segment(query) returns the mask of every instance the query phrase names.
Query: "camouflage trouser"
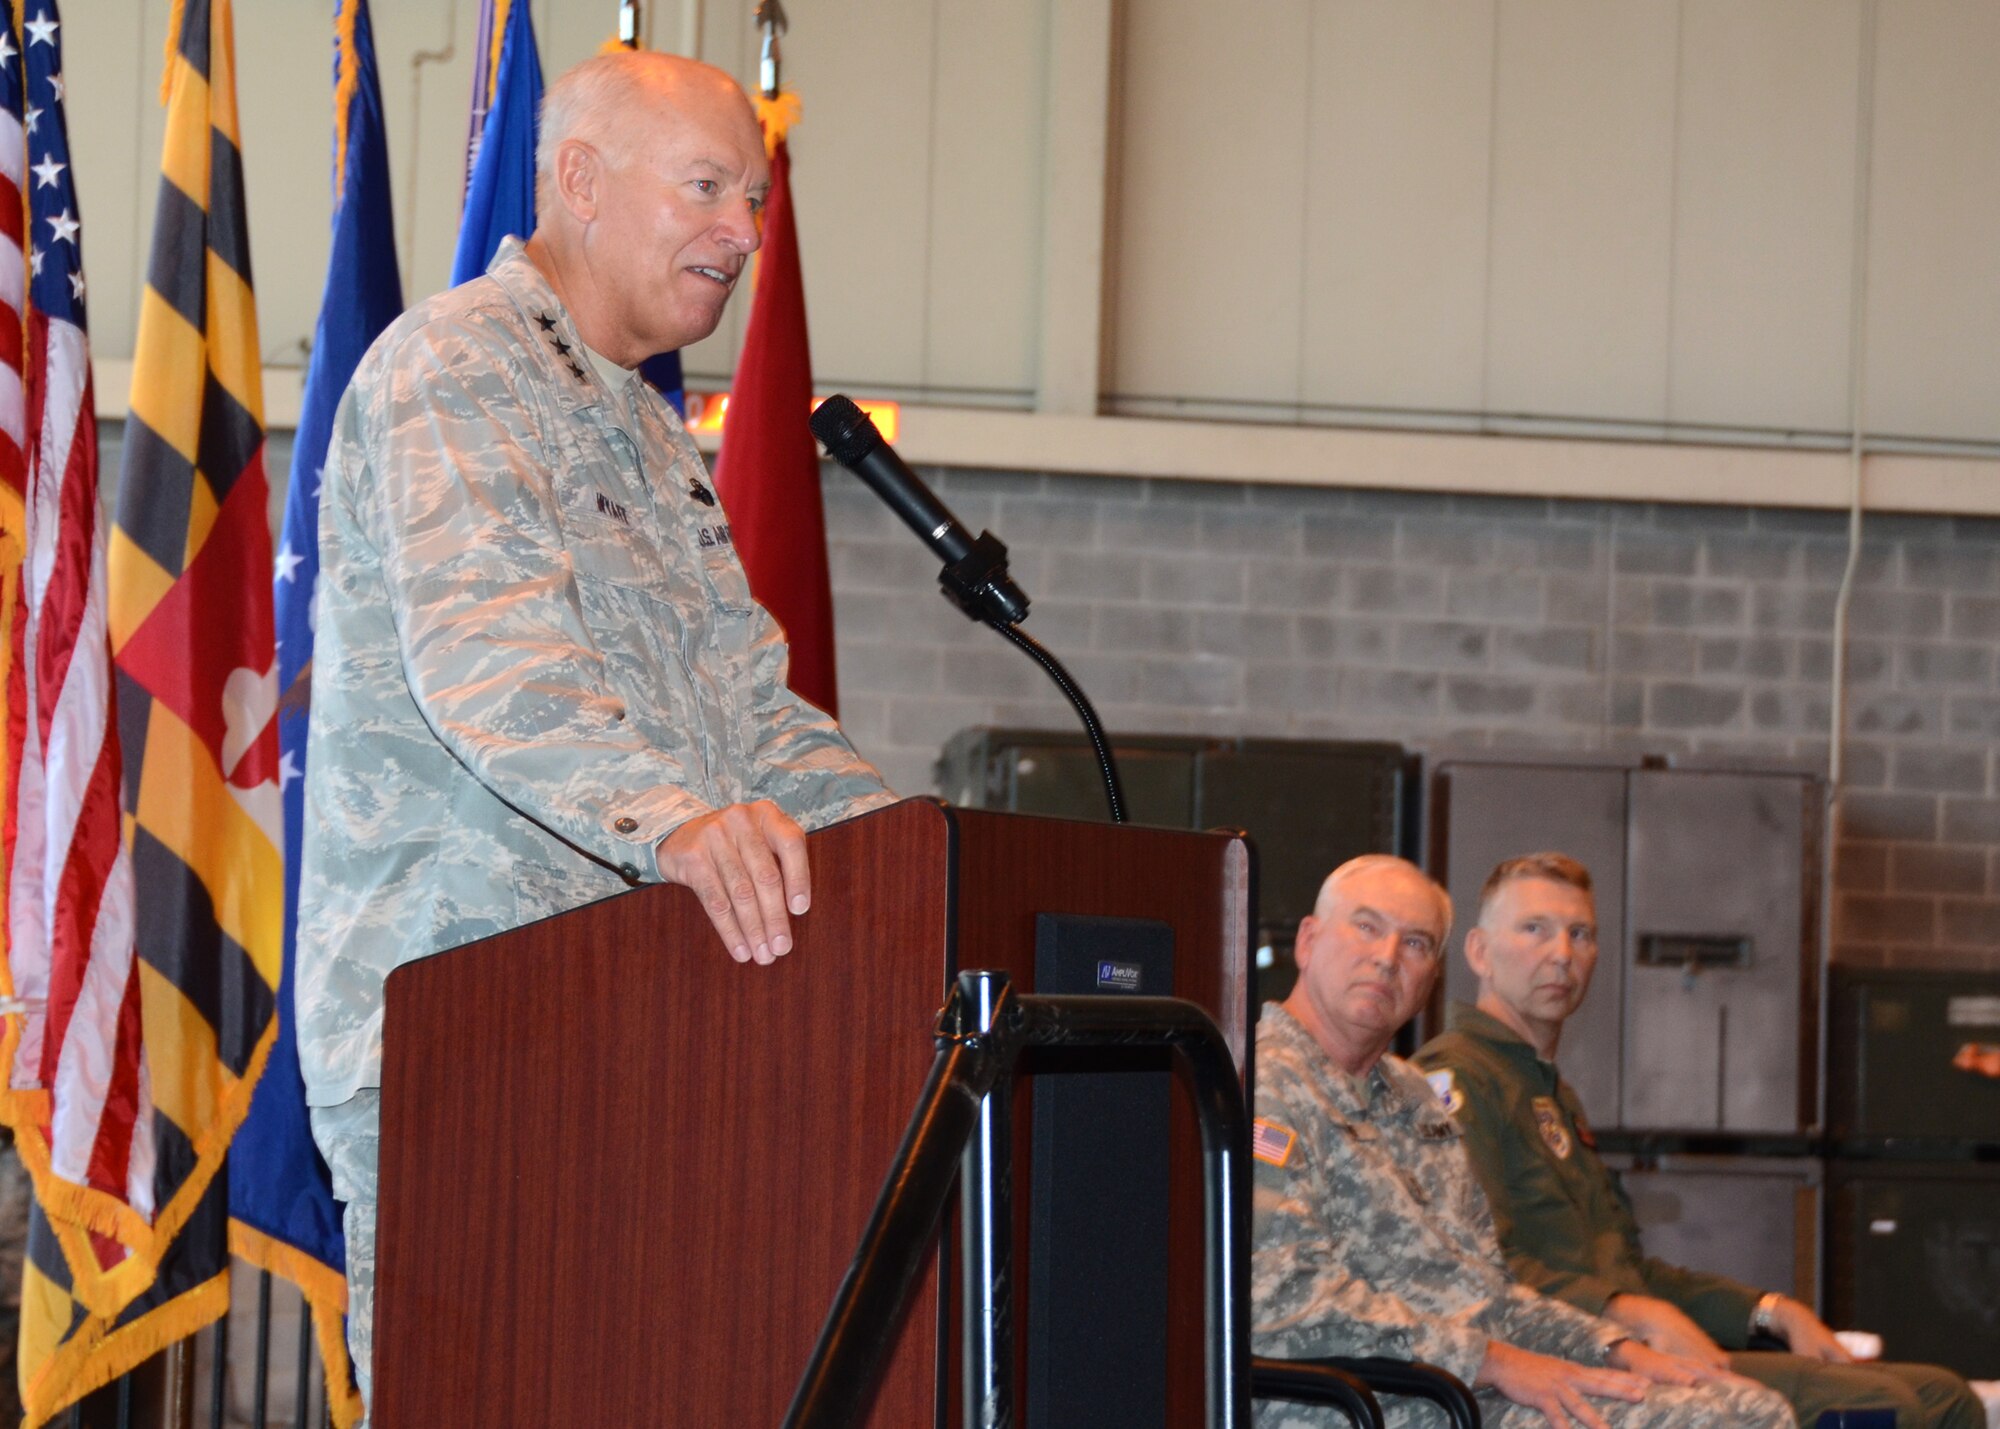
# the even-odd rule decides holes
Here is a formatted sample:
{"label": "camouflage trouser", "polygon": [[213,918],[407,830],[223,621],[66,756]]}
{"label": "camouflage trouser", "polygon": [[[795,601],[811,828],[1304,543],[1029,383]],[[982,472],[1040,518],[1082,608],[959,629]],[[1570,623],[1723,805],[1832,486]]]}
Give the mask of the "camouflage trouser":
{"label": "camouflage trouser", "polygon": [[310,1108],[313,1135],[330,1170],[333,1195],[343,1206],[348,1294],[347,1341],[364,1407],[372,1398],[372,1301],[375,1273],[380,1108],[378,1088],[364,1088],[348,1101],[335,1106]]}
{"label": "camouflage trouser", "polygon": [[[1613,1429],[1792,1429],[1796,1420],[1782,1396],[1758,1386],[1683,1388],[1655,1385],[1640,1404],[1595,1398],[1590,1401]],[[1337,1409],[1288,1403],[1260,1402],[1255,1418],[1258,1429],[1332,1429],[1350,1422]],[[1537,1410],[1511,1403],[1489,1388],[1477,1392],[1484,1429],[1547,1429],[1549,1421]],[[1387,1429],[1445,1429],[1449,1422],[1442,1411],[1424,1401],[1379,1395]]]}

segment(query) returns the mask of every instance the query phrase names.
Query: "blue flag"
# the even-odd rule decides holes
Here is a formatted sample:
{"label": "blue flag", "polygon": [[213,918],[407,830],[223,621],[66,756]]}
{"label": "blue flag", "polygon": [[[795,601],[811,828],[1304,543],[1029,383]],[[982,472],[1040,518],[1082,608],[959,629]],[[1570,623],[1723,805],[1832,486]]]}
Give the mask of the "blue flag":
{"label": "blue flag", "polygon": [[[538,135],[543,83],[527,0],[515,0],[506,7],[498,68],[489,82],[476,72],[472,103],[478,138],[468,164],[469,176],[451,277],[453,287],[481,275],[505,236],[529,237],[535,226],[534,156]],[[640,367],[642,375],[684,416],[685,394],[679,352],[668,352],[648,358]],[[495,0],[482,0],[480,34],[490,37]],[[482,38],[479,54],[484,55],[490,41]]]}
{"label": "blue flag", "polygon": [[232,1247],[238,1254],[297,1283],[312,1308],[336,1423],[349,1426],[359,1417],[359,1401],[350,1384],[343,1329],[345,1249],[339,1213],[330,1193],[328,1174],[311,1137],[298,1059],[293,1006],[295,939],[312,646],[311,599],[319,569],[317,535],[321,471],[338,403],[366,349],[403,308],[393,232],[388,154],[367,0],[340,0],[336,15],[335,97],[346,105],[335,113],[333,236],[328,274],[304,389],[274,583],[280,702],[281,785],[285,820],[284,962],[278,1000],[279,1032],[247,1118],[232,1147],[229,1160]]}
{"label": "blue flag", "polygon": [[[499,63],[466,193],[451,275],[453,287],[481,275],[505,236],[529,237],[535,225],[534,156],[543,88],[541,70],[527,0],[514,0],[507,9]],[[475,105],[485,96],[474,94]]]}

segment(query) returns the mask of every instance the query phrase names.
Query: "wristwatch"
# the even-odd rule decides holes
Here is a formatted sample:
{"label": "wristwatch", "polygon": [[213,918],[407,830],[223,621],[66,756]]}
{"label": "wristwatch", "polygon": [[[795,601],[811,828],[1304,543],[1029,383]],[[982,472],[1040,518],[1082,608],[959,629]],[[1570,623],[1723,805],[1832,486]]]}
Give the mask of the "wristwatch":
{"label": "wristwatch", "polygon": [[1752,1336],[1762,1334],[1777,1338],[1782,1338],[1777,1329],[1777,1311],[1782,1297],[1777,1292],[1767,1292],[1760,1297],[1752,1311],[1749,1322],[1749,1330]]}

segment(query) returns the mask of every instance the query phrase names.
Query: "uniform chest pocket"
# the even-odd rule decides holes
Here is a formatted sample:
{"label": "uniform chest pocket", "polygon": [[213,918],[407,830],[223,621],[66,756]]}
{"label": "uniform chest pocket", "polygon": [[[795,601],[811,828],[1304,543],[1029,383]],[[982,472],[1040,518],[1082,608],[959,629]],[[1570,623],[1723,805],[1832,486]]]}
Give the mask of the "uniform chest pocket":
{"label": "uniform chest pocket", "polygon": [[[564,511],[565,543],[577,579],[604,582],[658,597],[662,596],[664,567],[660,555],[643,535],[611,513],[583,512],[572,507]],[[597,499],[611,505],[606,497]]]}
{"label": "uniform chest pocket", "polygon": [[747,616],[752,608],[753,600],[746,575],[735,552],[731,527],[718,510],[713,514],[705,513],[697,526],[694,538],[703,572],[717,607],[731,614]]}

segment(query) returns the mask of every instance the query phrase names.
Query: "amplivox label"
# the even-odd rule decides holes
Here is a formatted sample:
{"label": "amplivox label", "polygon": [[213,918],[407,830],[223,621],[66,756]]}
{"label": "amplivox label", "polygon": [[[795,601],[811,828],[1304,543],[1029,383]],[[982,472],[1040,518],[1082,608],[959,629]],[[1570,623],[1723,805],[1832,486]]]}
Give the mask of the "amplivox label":
{"label": "amplivox label", "polygon": [[1141,986],[1141,969],[1139,965],[1100,959],[1097,965],[1097,985],[1101,988],[1127,992],[1137,992]]}

